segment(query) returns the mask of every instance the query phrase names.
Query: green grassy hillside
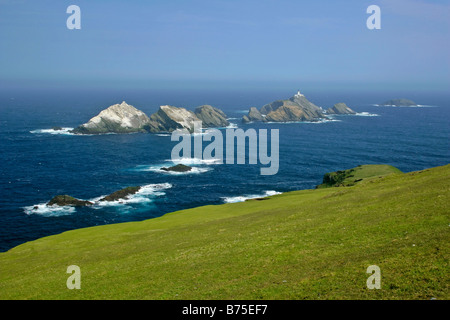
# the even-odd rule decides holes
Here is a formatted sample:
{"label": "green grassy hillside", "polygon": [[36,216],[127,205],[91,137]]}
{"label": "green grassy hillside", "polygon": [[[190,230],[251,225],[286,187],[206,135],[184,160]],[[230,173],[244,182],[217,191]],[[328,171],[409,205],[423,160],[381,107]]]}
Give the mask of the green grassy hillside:
{"label": "green grassy hillside", "polygon": [[323,179],[323,183],[316,188],[332,187],[351,186],[366,179],[383,176],[394,173],[403,173],[398,169],[389,165],[362,165],[351,169],[333,172],[325,174]]}
{"label": "green grassy hillside", "polygon": [[[0,299],[432,299],[449,299],[449,270],[450,211],[448,206],[450,195],[450,165],[411,173],[395,173],[379,178],[365,179],[350,187],[297,191],[271,197],[266,200],[254,200],[241,203],[208,206],[171,213],[162,217],[141,222],[123,223],[75,230],[29,242],[0,254]],[[78,265],[81,269],[81,290],[70,290],[65,286],[68,275],[66,270],[69,265]],[[369,290],[366,286],[368,265],[378,265],[381,270],[381,290]]]}

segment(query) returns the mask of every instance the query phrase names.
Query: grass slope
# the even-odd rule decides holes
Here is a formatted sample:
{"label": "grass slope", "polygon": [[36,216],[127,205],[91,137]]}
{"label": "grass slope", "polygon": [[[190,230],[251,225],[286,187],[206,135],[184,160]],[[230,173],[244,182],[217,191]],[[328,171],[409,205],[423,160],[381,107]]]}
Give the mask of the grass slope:
{"label": "grass slope", "polygon": [[403,173],[398,169],[389,165],[361,165],[356,168],[328,173],[324,175],[323,183],[316,188],[330,187],[351,186],[366,179],[383,176],[394,173]]}
{"label": "grass slope", "polygon": [[[0,299],[431,299],[449,299],[449,225],[450,165],[417,172],[388,175],[384,177],[365,180],[352,187],[296,191],[274,196],[267,200],[203,207],[176,212],[151,220],[80,229],[26,243],[0,254]],[[78,265],[81,269],[81,290],[70,290],[65,286],[68,275],[66,270],[69,265]],[[381,290],[369,290],[366,286],[368,265],[378,265],[381,270]]]}

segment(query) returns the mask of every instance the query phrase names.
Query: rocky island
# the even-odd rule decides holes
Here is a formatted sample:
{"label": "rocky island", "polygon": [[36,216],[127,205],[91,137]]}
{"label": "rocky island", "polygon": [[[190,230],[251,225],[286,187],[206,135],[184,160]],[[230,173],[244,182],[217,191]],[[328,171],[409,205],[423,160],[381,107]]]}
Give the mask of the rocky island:
{"label": "rocky island", "polygon": [[417,105],[414,101],[406,99],[393,99],[380,104],[382,106],[417,106]]}
{"label": "rocky island", "polygon": [[330,115],[343,114],[356,114],[356,112],[350,108],[344,103],[337,103],[332,107],[326,110],[326,113]]}
{"label": "rocky island", "polygon": [[229,125],[226,114],[221,110],[208,105],[204,105],[199,107],[193,112],[183,108],[166,105],[160,107],[158,111],[149,117],[143,112],[128,104],[125,101],[120,104],[113,105],[102,111],[86,123],[81,125],[73,130],[72,132],[76,134],[94,134],[117,133],[132,133],[139,132],[162,133],[171,132],[178,129],[186,129],[190,132],[194,132],[194,121],[202,121],[202,127],[225,127]]}
{"label": "rocky island", "polygon": [[[94,202],[83,200],[78,199],[68,195],[57,195],[50,200],[47,204],[47,206],[64,206],[81,207],[94,205]],[[134,186],[130,187],[127,187],[123,189],[116,191],[111,194],[104,197],[99,200],[100,202],[105,201],[109,202],[121,200],[128,199],[128,197],[140,191],[142,187],[138,186]]]}
{"label": "rocky island", "polygon": [[81,134],[91,134],[114,133],[126,133],[141,132],[145,131],[144,126],[149,125],[150,121],[149,117],[143,112],[128,104],[125,101],[120,104],[113,105],[102,111],[96,116],[91,119],[86,123],[74,129],[72,133]]}
{"label": "rocky island", "polygon": [[325,113],[322,108],[309,101],[299,90],[294,96],[286,100],[278,100],[265,105],[259,110],[254,107],[250,108],[249,113],[241,118],[244,123],[256,121],[269,122],[284,122],[307,121],[312,121],[310,122],[319,121],[325,118],[330,114],[356,114],[356,112],[351,109],[344,103],[339,103],[330,108]]}
{"label": "rocky island", "polygon": [[162,167],[161,169],[162,171],[173,172],[188,172],[192,170],[192,167],[185,165],[181,164],[177,164],[177,165],[169,167]]}

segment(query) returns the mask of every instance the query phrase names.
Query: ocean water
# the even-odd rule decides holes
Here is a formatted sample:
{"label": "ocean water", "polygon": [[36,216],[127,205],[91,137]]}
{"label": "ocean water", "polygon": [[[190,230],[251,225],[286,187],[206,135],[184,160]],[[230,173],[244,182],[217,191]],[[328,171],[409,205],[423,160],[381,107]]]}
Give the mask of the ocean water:
{"label": "ocean water", "polygon": [[[242,124],[240,119],[252,105],[258,107],[274,100],[288,98],[290,92],[256,92],[174,92],[56,91],[16,91],[0,93],[0,243],[1,252],[27,241],[77,228],[154,218],[172,211],[204,205],[228,203],[295,190],[313,188],[322,182],[323,173],[354,167],[361,164],[390,164],[406,172],[447,164],[450,159],[450,98],[445,95],[421,95],[405,96],[421,103],[421,107],[380,107],[375,104],[398,96],[380,93],[372,94],[337,93],[331,94],[312,93],[306,97],[318,105],[327,108],[338,102],[345,102],[359,114],[349,116],[336,116],[332,120],[318,123],[260,123]],[[124,100],[150,115],[161,105],[168,104],[193,109],[200,104],[211,104],[225,111],[235,128],[280,129],[279,171],[276,175],[260,176],[261,165],[220,164],[200,159],[186,159],[183,163],[194,166],[193,172],[177,174],[161,171],[160,167],[172,165],[171,150],[175,144],[167,134],[115,134],[84,136],[70,135],[69,130],[86,121],[108,106]],[[88,208],[48,207],[44,204],[57,194],[68,194],[77,198],[94,201],[95,205]],[[129,199],[106,204],[97,202],[101,197],[128,186],[143,186],[140,192]],[[55,126],[64,127],[62,131],[51,130]]]}

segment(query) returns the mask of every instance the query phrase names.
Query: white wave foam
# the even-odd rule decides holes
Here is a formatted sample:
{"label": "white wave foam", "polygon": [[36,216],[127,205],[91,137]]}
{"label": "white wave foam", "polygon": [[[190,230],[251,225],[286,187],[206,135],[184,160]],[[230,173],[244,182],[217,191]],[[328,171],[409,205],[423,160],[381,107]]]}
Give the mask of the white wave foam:
{"label": "white wave foam", "polygon": [[281,192],[279,192],[272,190],[267,190],[269,191],[265,191],[264,194],[256,195],[257,194],[252,195],[248,195],[232,197],[224,197],[222,198],[225,203],[232,203],[241,202],[245,201],[249,199],[262,198],[279,194],[281,194]]}
{"label": "white wave foam", "polygon": [[191,171],[180,172],[170,171],[160,170],[164,167],[169,167],[166,165],[153,165],[151,166],[140,166],[135,170],[138,171],[147,171],[154,172],[162,174],[178,175],[191,174],[198,174],[207,172],[213,169],[209,168],[204,168],[192,167]]}
{"label": "white wave foam", "polygon": [[224,127],[228,129],[234,128],[238,128],[238,125],[236,123],[232,123],[230,122],[228,126]]}
{"label": "white wave foam", "polygon": [[332,122],[340,122],[343,120],[336,119],[329,117],[328,118],[315,121],[297,121],[279,122],[265,122],[263,123],[272,124],[320,124]]}
{"label": "white wave foam", "polygon": [[75,135],[75,134],[71,132],[74,128],[66,127],[62,128],[60,129],[62,130],[50,129],[39,129],[30,131],[30,133],[37,134],[43,134],[62,135]]}
{"label": "white wave foam", "polygon": [[158,136],[171,136],[171,134],[155,134]]}
{"label": "white wave foam", "polygon": [[182,158],[178,159],[175,160],[169,159],[165,161],[172,162],[175,164],[194,165],[199,165],[203,164],[210,165],[215,164],[219,164],[223,161],[220,159],[208,159],[190,158]]}
{"label": "white wave foam", "polygon": [[28,215],[34,214],[38,214],[43,216],[50,217],[69,215],[75,212],[76,211],[75,207],[69,206],[59,206],[57,205],[49,206],[45,203],[35,205],[31,206],[27,206],[23,208],[25,213]]}
{"label": "white wave foam", "polygon": [[106,196],[97,197],[88,201],[95,203],[91,208],[98,209],[103,207],[118,206],[126,206],[132,204],[144,204],[149,203],[153,201],[155,197],[164,196],[165,192],[162,191],[172,187],[172,185],[168,183],[164,183],[160,184],[152,184],[141,186],[140,190],[134,194],[130,195],[125,199],[121,199],[113,201],[99,201]]}
{"label": "white wave foam", "polygon": [[374,117],[379,116],[378,114],[368,113],[370,112],[362,112],[354,114],[356,116]]}
{"label": "white wave foam", "polygon": [[[126,199],[122,199],[114,201],[101,201],[106,195],[87,200],[94,204],[88,208],[99,209],[103,207],[119,206],[123,206],[123,209],[131,208],[129,204],[144,204],[152,202],[155,197],[164,196],[165,192],[162,191],[172,187],[172,185],[168,183],[164,183],[160,184],[152,184],[141,186],[140,190],[133,195],[129,195]],[[48,217],[53,217],[74,214],[76,211],[76,207],[70,206],[61,206],[55,205],[51,206],[47,206],[47,203],[41,203],[36,205],[23,207],[24,211],[27,215],[36,214]]]}

